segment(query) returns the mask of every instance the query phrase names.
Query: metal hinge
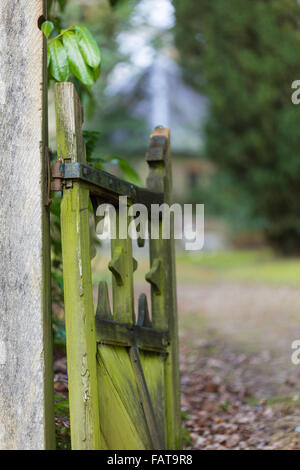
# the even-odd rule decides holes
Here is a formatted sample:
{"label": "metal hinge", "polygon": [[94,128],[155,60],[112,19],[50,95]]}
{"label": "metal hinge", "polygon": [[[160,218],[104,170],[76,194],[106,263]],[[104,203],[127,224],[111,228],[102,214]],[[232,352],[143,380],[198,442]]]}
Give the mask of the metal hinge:
{"label": "metal hinge", "polygon": [[117,177],[97,168],[90,164],[85,162],[66,162],[58,160],[52,166],[52,176],[51,191],[61,191],[65,188],[71,188],[74,181],[81,182],[89,186],[91,194],[99,194],[99,190],[108,194],[115,198],[119,196],[126,196],[133,202],[142,203],[149,207],[153,204],[162,204],[164,201],[164,195],[161,193],[153,192],[143,188],[138,187]]}

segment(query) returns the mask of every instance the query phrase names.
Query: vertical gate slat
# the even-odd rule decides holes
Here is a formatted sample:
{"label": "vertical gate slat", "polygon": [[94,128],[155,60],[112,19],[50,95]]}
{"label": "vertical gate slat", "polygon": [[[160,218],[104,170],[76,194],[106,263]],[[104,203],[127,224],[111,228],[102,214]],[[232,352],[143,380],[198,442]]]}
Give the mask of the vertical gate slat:
{"label": "vertical gate slat", "polygon": [[159,435],[159,440],[161,448],[165,449],[165,399],[164,369],[165,365],[165,355],[163,354],[152,353],[148,351],[140,351],[140,357],[143,371],[149,392],[150,397],[152,402]]}
{"label": "vertical gate slat", "polygon": [[[176,282],[174,236],[174,220],[171,216],[171,240],[155,239],[150,239],[150,275],[147,280],[153,283],[159,282],[159,290],[152,284],[151,292],[152,302],[152,320],[154,328],[168,328],[170,335],[170,344],[165,364],[165,398],[166,420],[166,449],[178,449],[182,448],[181,430],[180,388],[179,373],[178,342],[178,328]],[[170,146],[170,130],[167,128],[157,127],[151,135],[149,148],[146,157],[149,167],[149,175],[147,181],[147,185],[150,190],[164,193],[164,202],[170,205],[172,204],[172,180]],[[160,233],[163,225],[160,221]]]}
{"label": "vertical gate slat", "polygon": [[[98,344],[98,359],[99,397],[111,397],[107,400],[100,400],[100,414],[103,427],[103,433],[113,449],[123,450],[137,448],[151,449],[152,447],[151,437],[145,417],[142,404],[142,397],[138,401],[139,389],[139,381],[130,361],[129,350],[115,346],[110,347]],[[127,207],[123,206],[124,212],[117,209],[116,218],[116,238],[111,240],[111,260],[108,267],[112,273],[113,315],[113,320],[132,325],[136,323],[134,308],[133,273],[135,265],[132,252],[132,241],[130,237],[122,238],[120,234],[128,234],[128,227],[130,220],[127,213]],[[119,419],[122,423],[122,432],[118,431]]]}
{"label": "vertical gate slat", "polygon": [[[64,278],[65,313],[66,324],[70,412],[72,449],[93,450],[100,449],[100,430],[96,362],[96,345],[90,255],[89,210],[89,190],[80,183],[76,182],[66,186],[63,192],[63,197],[61,207],[61,224]],[[74,87],[71,83],[56,84],[56,102],[58,153],[59,159],[74,162],[85,160],[85,148],[82,136],[82,112],[80,102]]]}
{"label": "vertical gate slat", "polygon": [[[113,273],[112,278],[113,308],[113,320],[131,324],[135,323],[134,303],[133,284],[133,274],[134,268],[132,250],[132,241],[128,236],[125,240],[120,238],[119,228],[119,224],[123,224],[124,230],[128,233],[129,218],[125,214],[121,214],[117,211],[116,221],[117,223],[116,231],[117,239],[111,239],[111,250],[112,258],[109,265],[110,269]],[[114,274],[114,269],[119,270],[119,275]]]}

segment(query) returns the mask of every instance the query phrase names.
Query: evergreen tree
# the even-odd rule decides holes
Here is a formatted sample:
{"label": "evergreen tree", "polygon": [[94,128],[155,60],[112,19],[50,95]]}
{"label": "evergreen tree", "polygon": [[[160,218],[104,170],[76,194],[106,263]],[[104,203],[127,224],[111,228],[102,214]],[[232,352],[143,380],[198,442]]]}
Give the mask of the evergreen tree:
{"label": "evergreen tree", "polygon": [[[249,216],[263,220],[266,234],[275,247],[284,252],[293,252],[300,249],[300,108],[291,103],[291,83],[300,77],[300,6],[296,0],[229,0],[191,0],[187,1],[173,0],[176,11],[175,39],[186,78],[195,87],[208,95],[210,102],[210,112],[206,129],[206,157],[215,162],[224,180],[231,182],[230,189],[238,206],[249,207]],[[218,187],[218,199],[223,197]]]}

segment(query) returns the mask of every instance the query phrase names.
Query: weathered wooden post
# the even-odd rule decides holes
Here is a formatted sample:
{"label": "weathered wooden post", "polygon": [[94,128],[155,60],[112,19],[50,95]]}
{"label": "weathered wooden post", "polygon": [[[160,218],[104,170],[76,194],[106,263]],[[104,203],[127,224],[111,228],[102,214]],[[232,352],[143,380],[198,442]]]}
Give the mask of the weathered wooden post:
{"label": "weathered wooden post", "polygon": [[[67,337],[67,348],[70,410],[72,450],[100,450],[100,433],[96,362],[96,343],[92,285],[89,215],[89,189],[83,184],[72,182],[64,188],[61,209],[62,252],[63,258],[64,282],[65,317]],[[82,125],[83,121],[82,110],[77,93],[72,83],[56,84],[57,153],[60,161],[76,163],[86,161],[85,145],[82,135]]]}
{"label": "weathered wooden post", "polygon": [[45,14],[46,0],[1,0],[0,5],[0,256],[1,263],[0,278],[0,449],[42,449],[54,447],[53,396],[50,301],[49,210],[46,192],[47,105],[45,55],[45,41],[38,25]]}

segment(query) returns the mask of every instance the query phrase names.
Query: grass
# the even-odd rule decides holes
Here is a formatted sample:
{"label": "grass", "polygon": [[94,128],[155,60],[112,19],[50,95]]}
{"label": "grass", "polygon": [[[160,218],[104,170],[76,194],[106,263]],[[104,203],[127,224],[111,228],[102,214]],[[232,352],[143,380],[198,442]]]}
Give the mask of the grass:
{"label": "grass", "polygon": [[299,396],[295,395],[291,397],[292,396],[283,396],[279,395],[277,396],[269,397],[266,401],[267,406],[268,405],[281,405],[285,407],[296,406],[298,407],[300,403],[300,399]]}
{"label": "grass", "polygon": [[[277,285],[282,284],[294,286],[300,285],[300,258],[281,258],[274,255],[271,250],[266,249],[262,250],[229,251],[210,253],[204,253],[182,252],[177,255],[177,278],[179,282],[186,283],[200,283],[229,282],[242,282]],[[111,274],[106,267],[110,258],[107,253],[105,257],[99,256],[93,262],[93,279],[94,285],[98,284],[100,280],[106,280],[109,284],[111,279]],[[139,268],[134,277],[135,281],[139,283],[144,282],[144,277],[149,268],[149,261],[146,255],[139,257]]]}
{"label": "grass", "polygon": [[[298,408],[300,404],[300,397],[297,395],[290,396],[282,395],[276,395],[268,398],[264,401],[264,405],[272,406],[276,405],[280,405],[284,408],[296,407]],[[251,406],[258,406],[260,402],[260,400],[256,397],[247,397],[245,401]]]}
{"label": "grass", "polygon": [[199,253],[195,254],[187,253],[180,253],[177,258],[178,274],[178,280],[185,282],[192,282],[238,281],[256,283],[300,285],[300,258],[278,258],[268,250],[262,250],[258,251],[230,251],[215,253]]}

